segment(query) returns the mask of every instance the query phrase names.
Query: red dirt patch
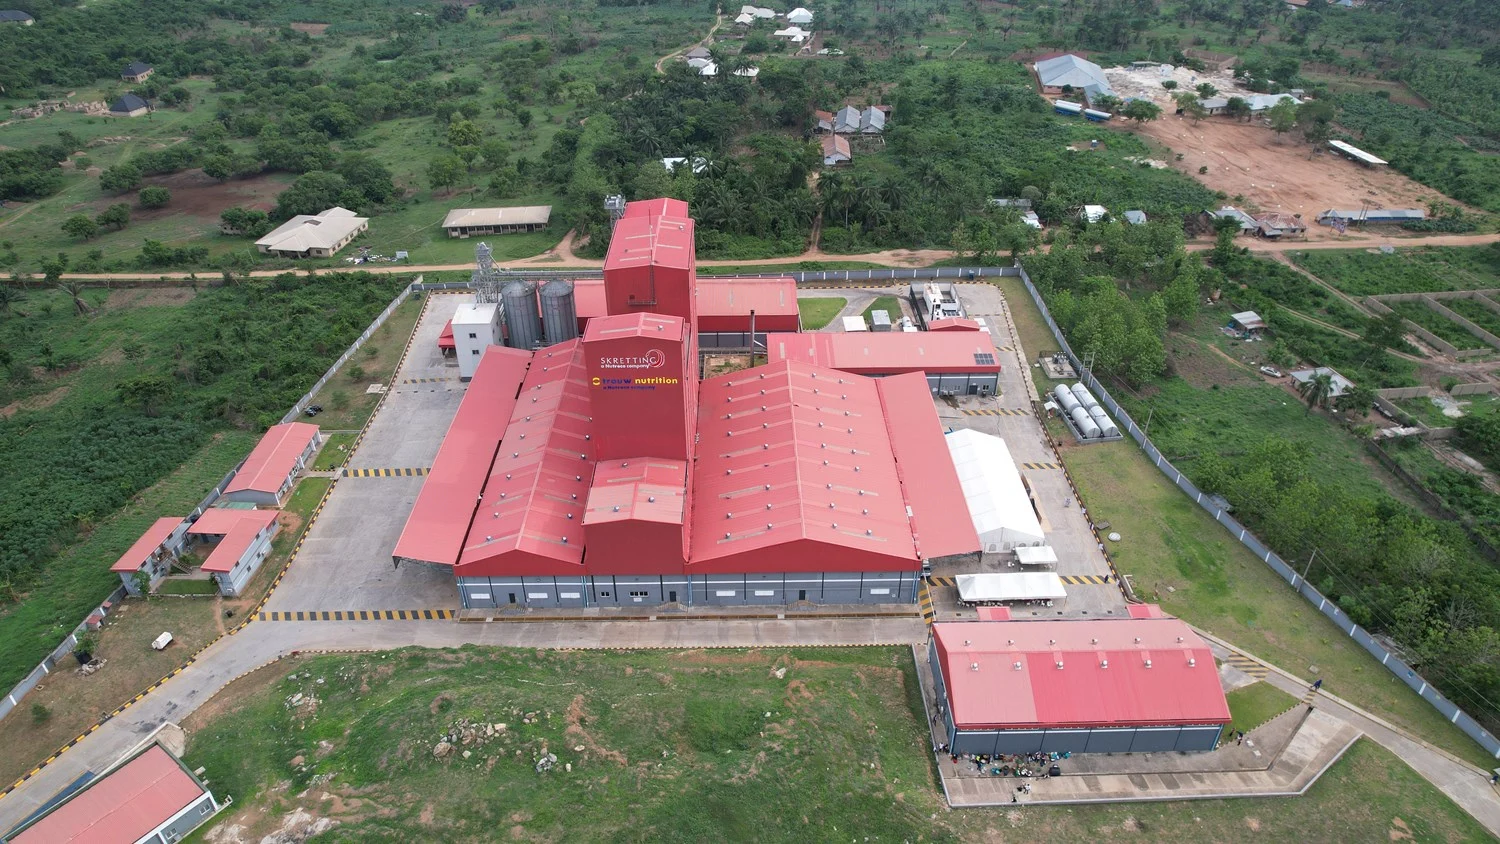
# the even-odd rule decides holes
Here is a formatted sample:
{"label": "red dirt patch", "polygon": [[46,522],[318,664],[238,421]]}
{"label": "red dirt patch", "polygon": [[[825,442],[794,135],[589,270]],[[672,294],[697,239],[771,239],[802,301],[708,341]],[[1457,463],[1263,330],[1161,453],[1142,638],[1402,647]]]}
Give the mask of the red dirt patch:
{"label": "red dirt patch", "polygon": [[231,207],[241,207],[269,211],[275,207],[275,197],[289,185],[268,175],[220,182],[205,175],[200,168],[146,178],[144,186],[160,186],[168,188],[171,193],[171,201],[166,208],[150,210],[141,209],[138,204],[138,191],[103,199],[91,205],[98,211],[116,202],[129,202],[133,222],[155,220],[179,214],[185,214],[217,221],[222,211]]}
{"label": "red dirt patch", "polygon": [[0,408],[0,418],[8,418],[23,409],[30,410],[44,409],[53,405],[60,401],[70,391],[70,385],[64,385],[41,394],[32,396],[12,402]]}
{"label": "red dirt patch", "polygon": [[331,24],[319,23],[314,23],[294,22],[289,25],[293,30],[309,34],[315,36],[322,36]]}

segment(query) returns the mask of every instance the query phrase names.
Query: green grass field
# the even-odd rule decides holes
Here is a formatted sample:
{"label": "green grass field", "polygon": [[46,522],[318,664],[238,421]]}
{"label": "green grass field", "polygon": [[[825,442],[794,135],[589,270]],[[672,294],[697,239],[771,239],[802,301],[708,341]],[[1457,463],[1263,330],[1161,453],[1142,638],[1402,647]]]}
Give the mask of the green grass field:
{"label": "green grass field", "polygon": [[[1112,548],[1120,573],[1131,576],[1138,593],[1179,617],[1291,671],[1311,675],[1313,665],[1329,690],[1482,767],[1490,760],[1482,750],[1360,648],[1163,476],[1133,442],[1125,442],[1064,449],[1061,455],[1092,514],[1109,522],[1124,538]],[[1027,356],[1034,357],[1033,349],[1052,350],[1057,346],[1018,280],[1000,279]],[[1271,413],[1300,414],[1289,393],[1287,410],[1266,409]],[[1046,379],[1038,378],[1038,389],[1046,389]]]}
{"label": "green grass field", "polygon": [[1357,296],[1418,292],[1431,292],[1500,287],[1500,252],[1491,247],[1426,247],[1395,250],[1393,254],[1355,250],[1320,250],[1287,253],[1295,263],[1346,293]]}
{"label": "green grass field", "polygon": [[348,455],[348,448],[355,439],[356,433],[341,433],[325,434],[324,442],[311,468],[316,471],[327,471],[341,467],[346,462]]}
{"label": "green grass field", "polygon": [[1488,349],[1492,347],[1457,323],[1429,307],[1423,302],[1387,302],[1388,306],[1401,315],[1431,332],[1460,350],[1479,349]]}
{"label": "green grass field", "polygon": [[1288,710],[1297,703],[1297,699],[1264,681],[1259,681],[1226,693],[1226,698],[1228,702],[1232,720],[1226,735],[1236,730],[1249,732]]}
{"label": "green grass field", "polygon": [[877,310],[884,310],[893,323],[899,323],[902,315],[901,303],[899,298],[892,296],[880,296],[863,311],[862,316],[868,326],[873,324],[873,312]]}
{"label": "green grass field", "polygon": [[[501,829],[508,838],[556,841],[891,841],[1114,840],[1120,837],[1175,841],[1302,840],[1376,841],[1406,830],[1418,840],[1481,840],[1483,828],[1392,755],[1361,740],[1301,799],[947,811],[934,780],[910,650],[880,648],[657,652],[543,652],[468,647],[315,657],[286,661],[238,681],[187,722],[189,767],[203,766],[217,793],[235,804],[195,840],[233,824],[255,838],[277,830],[293,811],[337,821],[319,840],[492,840]],[[535,770],[544,752],[557,757],[551,771]],[[457,739],[440,759],[433,752],[449,735]]]}
{"label": "green grass field", "polygon": [[799,297],[798,303],[803,329],[810,331],[821,330],[829,324],[847,304],[847,299],[840,297]]}

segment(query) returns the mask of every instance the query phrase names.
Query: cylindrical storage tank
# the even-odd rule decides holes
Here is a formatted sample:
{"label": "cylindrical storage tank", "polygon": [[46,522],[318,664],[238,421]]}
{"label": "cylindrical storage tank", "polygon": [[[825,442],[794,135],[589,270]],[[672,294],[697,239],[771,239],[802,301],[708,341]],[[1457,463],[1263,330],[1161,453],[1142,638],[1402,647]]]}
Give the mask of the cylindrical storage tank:
{"label": "cylindrical storage tank", "polygon": [[1071,392],[1067,386],[1059,384],[1054,388],[1053,393],[1060,402],[1072,396]]}
{"label": "cylindrical storage tank", "polygon": [[524,280],[515,280],[504,285],[500,292],[509,345],[515,348],[529,351],[541,347],[543,339],[541,320],[538,310],[535,283]]}
{"label": "cylindrical storage tank", "polygon": [[1072,409],[1081,405],[1065,385],[1059,385],[1054,389],[1054,393],[1064,413],[1071,413]]}
{"label": "cylindrical storage tank", "polygon": [[1095,406],[1097,402],[1087,388],[1083,384],[1079,383],[1072,386],[1072,392],[1081,404],[1086,408]]}
{"label": "cylindrical storage tank", "polygon": [[1074,408],[1070,411],[1070,415],[1074,422],[1076,427],[1082,432],[1086,424],[1094,424],[1089,414],[1085,408],[1080,406]]}
{"label": "cylindrical storage tank", "polygon": [[1116,424],[1106,418],[1098,420],[1102,435],[1105,437],[1116,437],[1120,436],[1120,430]]}
{"label": "cylindrical storage tank", "polygon": [[1087,408],[1090,415],[1092,417],[1102,425],[1108,418],[1106,411],[1100,406],[1096,405]]}
{"label": "cylindrical storage tank", "polygon": [[574,285],[572,281],[559,279],[550,281],[540,287],[541,315],[546,342],[551,346],[578,337]]}

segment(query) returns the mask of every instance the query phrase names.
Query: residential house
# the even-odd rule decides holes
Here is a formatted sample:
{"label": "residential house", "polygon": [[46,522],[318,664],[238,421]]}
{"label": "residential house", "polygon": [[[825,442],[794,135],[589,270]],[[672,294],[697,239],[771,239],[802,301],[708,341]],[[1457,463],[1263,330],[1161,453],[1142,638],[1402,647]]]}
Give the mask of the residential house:
{"label": "residential house", "polygon": [[817,133],[830,133],[834,131],[835,115],[830,112],[815,110],[814,115],[816,123],[814,130]]}
{"label": "residential house", "polygon": [[1259,226],[1258,221],[1245,212],[1232,206],[1224,206],[1216,212],[1212,212],[1212,216],[1219,219],[1234,219],[1238,224],[1240,233],[1255,232]]}
{"label": "residential house", "polygon": [[140,83],[145,81],[154,73],[154,69],[151,65],[137,61],[126,65],[122,71],[121,77],[124,81],[134,83]]}
{"label": "residential house", "polygon": [[1216,96],[1200,100],[1200,105],[1209,115],[1217,115],[1222,114],[1227,111],[1228,105],[1228,98]]}
{"label": "residential house", "polygon": [[[674,173],[679,166],[689,163],[687,157],[665,157],[660,160],[664,168],[670,173]],[[708,160],[702,157],[694,157],[692,160],[691,169],[694,174],[698,174],[704,171],[708,166]]]}
{"label": "residential house", "polygon": [[1085,92],[1090,100],[1102,95],[1114,95],[1101,67],[1074,54],[1063,54],[1036,62],[1033,66],[1044,94],[1062,94],[1065,88]]}
{"label": "residential house", "polygon": [[774,37],[781,38],[794,44],[801,45],[811,38],[812,32],[804,30],[796,26],[791,26],[784,29],[777,30],[772,33]]}
{"label": "residential house", "polygon": [[886,120],[886,112],[872,106],[860,113],[859,130],[861,134],[879,134],[883,132]]}
{"label": "residential house", "polygon": [[846,137],[834,134],[827,134],[821,137],[824,166],[834,166],[850,162],[853,158],[849,142]]}
{"label": "residential house", "polygon": [[107,116],[124,117],[135,117],[148,113],[151,109],[150,104],[144,99],[134,94],[125,94],[110,105],[107,112]]}
{"label": "residential house", "polygon": [[990,200],[991,205],[1000,208],[1010,208],[1015,209],[1020,213],[1022,222],[1031,227],[1038,230],[1043,229],[1037,214],[1033,209],[1031,200],[1023,198],[995,198]]}
{"label": "residential house", "polygon": [[1303,235],[1306,231],[1306,225],[1299,219],[1291,215],[1279,212],[1271,212],[1263,215],[1256,220],[1258,232],[1262,237],[1271,238],[1278,238],[1285,236]]}
{"label": "residential house", "polygon": [[845,106],[836,113],[833,123],[833,132],[841,134],[852,134],[860,132],[861,118],[860,110],[852,106]]}
{"label": "residential house", "polygon": [[315,216],[307,215],[295,216],[255,242],[259,252],[288,258],[331,257],[368,229],[369,220],[341,207],[333,207]]}
{"label": "residential house", "polygon": [[685,58],[689,60],[694,59],[707,59],[712,56],[708,48],[702,46],[698,46],[685,53]]}
{"label": "residential house", "polygon": [[805,8],[799,7],[786,14],[786,19],[789,23],[799,25],[810,25],[814,18],[813,13]]}
{"label": "residential house", "polygon": [[29,26],[35,22],[32,16],[25,12],[17,10],[0,10],[0,23],[10,23]]}
{"label": "residential house", "polygon": [[1099,222],[1105,219],[1109,216],[1109,210],[1105,207],[1100,205],[1086,204],[1080,211],[1079,216],[1084,219],[1089,223],[1094,223]]}
{"label": "residential house", "polygon": [[1134,225],[1145,225],[1148,221],[1147,215],[1142,210],[1127,210],[1124,215],[1127,223]]}

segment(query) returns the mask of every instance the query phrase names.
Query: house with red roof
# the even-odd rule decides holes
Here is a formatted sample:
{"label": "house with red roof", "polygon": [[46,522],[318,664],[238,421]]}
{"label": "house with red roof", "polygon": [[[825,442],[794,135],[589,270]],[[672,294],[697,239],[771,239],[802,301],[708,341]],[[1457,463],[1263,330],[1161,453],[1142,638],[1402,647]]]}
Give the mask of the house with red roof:
{"label": "house with red roof", "polygon": [[200,568],[214,579],[222,596],[237,596],[270,552],[272,541],[279,530],[276,512],[271,510],[250,510],[230,508],[210,508],[187,528],[186,534],[197,543],[209,546],[208,554]]}
{"label": "house with red roof", "polygon": [[206,784],[160,743],[154,742],[128,757],[102,775],[87,781],[83,786],[54,801],[0,839],[0,844],[63,844],[70,841],[91,844],[166,844],[179,841],[210,819],[222,808]]}
{"label": "house with red roof", "polygon": [[[186,521],[180,517],[163,517],[155,521],[142,535],[111,567],[111,571],[119,574],[128,594],[135,596],[151,591],[169,571],[172,563],[182,550],[187,529]],[[137,575],[142,572],[147,576],[143,584]]]}
{"label": "house with red roof", "polygon": [[279,507],[294,485],[299,472],[309,464],[321,442],[319,426],[301,422],[280,424],[270,428],[252,451],[224,491],[221,498],[230,502],[242,502],[271,507]]}

